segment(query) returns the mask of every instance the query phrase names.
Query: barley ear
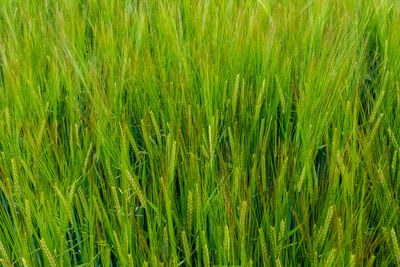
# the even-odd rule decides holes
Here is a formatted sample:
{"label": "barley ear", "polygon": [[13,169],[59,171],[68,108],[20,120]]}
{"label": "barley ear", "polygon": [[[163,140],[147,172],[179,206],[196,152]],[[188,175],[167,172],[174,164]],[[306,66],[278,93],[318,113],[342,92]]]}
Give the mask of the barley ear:
{"label": "barley ear", "polygon": [[209,252],[206,238],[204,230],[202,233],[203,237],[203,249],[204,249],[203,253],[203,257],[204,265],[205,267],[209,267],[210,265]]}
{"label": "barley ear", "polygon": [[181,234],[182,236],[182,241],[184,250],[185,258],[187,262],[188,265],[191,266],[190,253],[189,245],[188,242],[186,234],[185,230],[184,232],[183,230]]}
{"label": "barley ear", "polygon": [[336,249],[332,249],[329,255],[328,256],[328,257],[325,264],[326,267],[333,266],[335,259],[336,253]]}
{"label": "barley ear", "polygon": [[12,264],[9,258],[4,246],[0,240],[0,251],[3,258],[2,257],[2,262],[5,267],[12,267]]}
{"label": "barley ear", "polygon": [[233,94],[232,105],[233,116],[234,118],[236,114],[237,104],[238,97],[239,91],[239,86],[240,76],[238,73],[235,80],[234,90]]}
{"label": "barley ear", "polygon": [[187,213],[187,230],[190,232],[192,228],[193,212],[193,198],[192,191],[189,190],[188,194]]}
{"label": "barley ear", "polygon": [[395,231],[392,227],[391,232],[391,237],[392,241],[393,251],[396,261],[397,265],[400,266],[400,250],[398,242]]}
{"label": "barley ear", "polygon": [[262,255],[262,258],[264,266],[269,266],[269,257],[266,243],[263,230],[262,228],[259,228],[260,243]]}
{"label": "barley ear", "polygon": [[48,261],[50,266],[53,267],[57,266],[56,265],[56,262],[47,245],[45,241],[43,240],[45,239],[41,239],[40,241],[42,249]]}
{"label": "barley ear", "polygon": [[224,234],[224,247],[226,258],[229,264],[230,254],[230,237],[228,225],[225,225]]}

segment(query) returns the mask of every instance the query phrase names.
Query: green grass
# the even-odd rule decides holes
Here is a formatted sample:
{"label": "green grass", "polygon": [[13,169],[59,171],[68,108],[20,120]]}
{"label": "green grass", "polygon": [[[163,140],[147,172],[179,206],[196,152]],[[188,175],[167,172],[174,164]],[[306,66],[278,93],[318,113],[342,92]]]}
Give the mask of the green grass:
{"label": "green grass", "polygon": [[396,0],[217,0],[110,0],[67,1],[45,0],[1,0],[0,6],[0,264],[7,266],[205,266],[213,265],[272,266],[400,266],[400,84],[400,2]]}

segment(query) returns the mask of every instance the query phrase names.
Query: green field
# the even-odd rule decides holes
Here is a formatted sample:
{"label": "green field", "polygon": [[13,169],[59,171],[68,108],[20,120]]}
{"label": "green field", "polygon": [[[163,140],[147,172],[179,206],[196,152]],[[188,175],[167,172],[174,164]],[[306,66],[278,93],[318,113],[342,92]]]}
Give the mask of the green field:
{"label": "green field", "polygon": [[0,263],[4,266],[285,266],[400,266],[400,2],[396,0],[0,0]]}

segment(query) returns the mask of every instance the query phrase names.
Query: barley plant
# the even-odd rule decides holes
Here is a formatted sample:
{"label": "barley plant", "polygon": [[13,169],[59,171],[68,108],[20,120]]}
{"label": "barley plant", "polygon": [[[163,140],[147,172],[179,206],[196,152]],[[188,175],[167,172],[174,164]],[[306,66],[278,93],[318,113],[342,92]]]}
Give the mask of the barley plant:
{"label": "barley plant", "polygon": [[0,264],[4,266],[374,266],[400,266],[400,0],[47,0],[0,0]]}

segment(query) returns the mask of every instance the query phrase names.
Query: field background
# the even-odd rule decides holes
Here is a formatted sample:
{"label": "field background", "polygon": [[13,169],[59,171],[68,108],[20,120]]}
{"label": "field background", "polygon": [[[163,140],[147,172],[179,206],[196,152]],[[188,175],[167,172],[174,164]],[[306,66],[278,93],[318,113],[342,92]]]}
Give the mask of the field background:
{"label": "field background", "polygon": [[197,266],[227,265],[264,266],[399,266],[400,143],[400,2],[396,0],[203,0],[150,0],[146,1],[84,0],[0,0],[0,264],[7,266]]}

